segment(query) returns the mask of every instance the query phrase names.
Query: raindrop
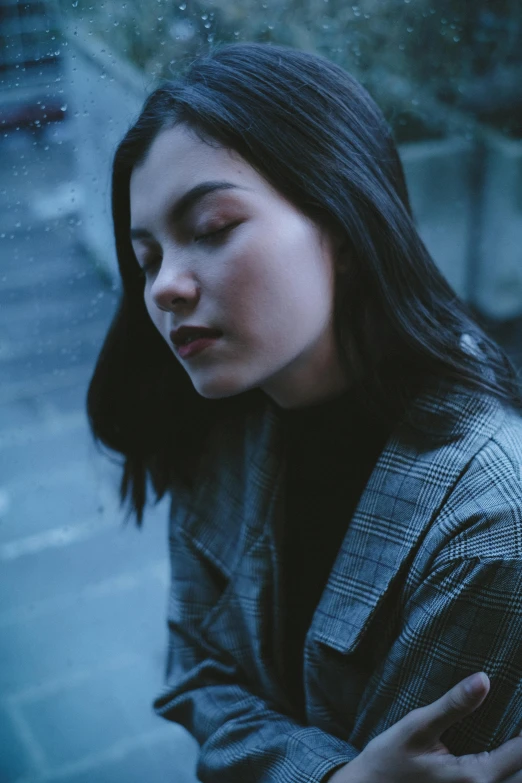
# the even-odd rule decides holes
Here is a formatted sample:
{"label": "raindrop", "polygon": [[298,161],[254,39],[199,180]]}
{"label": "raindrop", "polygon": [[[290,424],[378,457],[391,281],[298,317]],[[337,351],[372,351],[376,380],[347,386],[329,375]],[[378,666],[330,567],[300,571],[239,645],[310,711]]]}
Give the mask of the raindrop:
{"label": "raindrop", "polygon": [[461,37],[457,35],[453,37],[453,41],[455,42],[459,42],[461,39]]}
{"label": "raindrop", "polygon": [[186,10],[187,6],[187,4],[186,3],[182,3],[179,7],[179,9],[183,11]]}
{"label": "raindrop", "polygon": [[412,33],[414,28],[410,26],[411,27],[407,27],[407,31],[408,33]]}
{"label": "raindrop", "polygon": [[170,36],[176,40],[187,41],[194,37],[194,30],[193,26],[191,22],[185,20],[181,20],[181,21],[174,23],[169,30]]}
{"label": "raindrop", "polygon": [[74,0],[76,1],[72,3],[72,7],[74,8],[78,7],[78,0]]}
{"label": "raindrop", "polygon": [[65,112],[67,109],[67,104],[63,104],[60,108],[61,111]]}

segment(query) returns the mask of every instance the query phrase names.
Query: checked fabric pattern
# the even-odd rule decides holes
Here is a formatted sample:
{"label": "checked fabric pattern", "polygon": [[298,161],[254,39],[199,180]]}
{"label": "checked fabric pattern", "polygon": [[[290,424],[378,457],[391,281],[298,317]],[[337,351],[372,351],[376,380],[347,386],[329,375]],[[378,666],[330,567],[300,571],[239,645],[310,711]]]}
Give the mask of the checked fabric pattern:
{"label": "checked fabric pattern", "polygon": [[522,422],[520,416],[487,397],[442,390],[419,397],[382,452],[356,509],[309,629],[304,650],[305,715],[298,714],[285,692],[280,656],[279,532],[283,523],[283,467],[277,418],[269,407],[244,421],[226,421],[210,441],[199,481],[190,496],[174,491],[170,530],[172,577],[168,622],[170,635],[166,689],[154,704],[159,715],[184,725],[200,744],[198,776],[205,783],[318,783],[351,759],[376,735],[414,708],[434,700],[465,675],[484,669],[492,680],[492,691],[479,711],[450,730],[444,738],[451,751],[460,754],[492,748],[522,730]]}

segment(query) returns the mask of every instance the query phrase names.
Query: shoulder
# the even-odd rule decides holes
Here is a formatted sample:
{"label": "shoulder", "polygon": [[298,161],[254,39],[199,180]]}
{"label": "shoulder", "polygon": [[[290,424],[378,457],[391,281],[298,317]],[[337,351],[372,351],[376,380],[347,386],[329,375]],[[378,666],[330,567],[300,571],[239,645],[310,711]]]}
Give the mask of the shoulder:
{"label": "shoulder", "polygon": [[435,557],[434,565],[441,565],[445,562],[466,559],[494,559],[503,560],[511,558],[522,561],[522,417],[519,412],[486,395],[458,393],[438,400],[438,405],[449,425],[444,442],[431,454],[444,453],[445,457],[441,464],[454,463],[454,480],[448,487],[443,501],[430,527],[425,544]]}
{"label": "shoulder", "polygon": [[522,413],[510,409],[504,409],[504,414],[497,430],[491,438],[487,445],[492,454],[496,454],[501,462],[507,461],[515,475],[522,482]]}

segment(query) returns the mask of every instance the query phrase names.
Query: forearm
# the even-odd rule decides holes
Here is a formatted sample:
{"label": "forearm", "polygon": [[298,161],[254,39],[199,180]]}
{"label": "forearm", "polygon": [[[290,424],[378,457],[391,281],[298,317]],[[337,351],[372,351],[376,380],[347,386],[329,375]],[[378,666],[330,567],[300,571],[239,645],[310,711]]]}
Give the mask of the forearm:
{"label": "forearm", "polygon": [[303,726],[248,690],[245,686],[232,682],[229,671],[216,661],[206,661],[169,688],[155,703],[156,711],[165,718],[181,724],[196,738],[201,748],[198,766],[198,777],[204,783],[243,783],[248,780],[264,783],[284,781],[299,783],[324,783],[334,771],[354,758],[358,751],[347,743],[315,727]]}

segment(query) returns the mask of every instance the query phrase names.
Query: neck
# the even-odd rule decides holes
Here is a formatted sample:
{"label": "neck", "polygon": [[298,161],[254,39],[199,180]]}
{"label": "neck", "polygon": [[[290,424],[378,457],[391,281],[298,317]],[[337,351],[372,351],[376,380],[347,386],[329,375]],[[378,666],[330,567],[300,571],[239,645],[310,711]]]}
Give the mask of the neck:
{"label": "neck", "polygon": [[312,364],[304,361],[296,362],[294,366],[286,368],[261,388],[279,407],[286,409],[301,408],[319,403],[338,396],[349,388],[351,384],[346,370],[342,365],[337,352],[319,355],[319,360]]}

